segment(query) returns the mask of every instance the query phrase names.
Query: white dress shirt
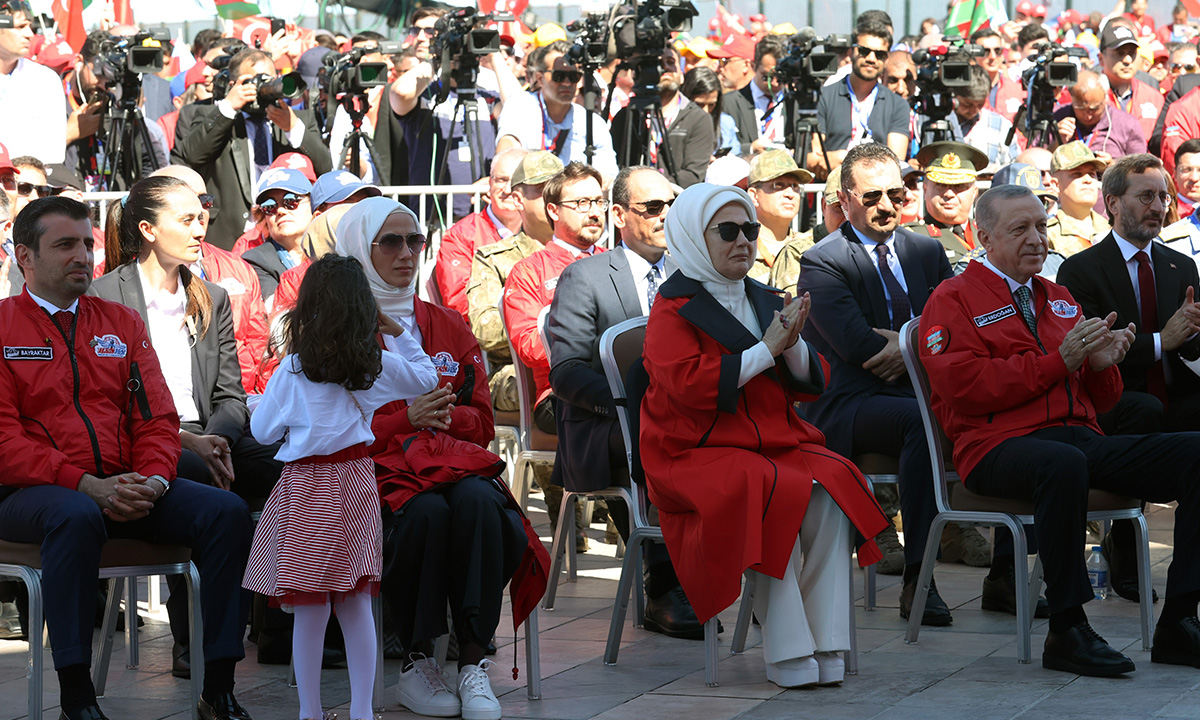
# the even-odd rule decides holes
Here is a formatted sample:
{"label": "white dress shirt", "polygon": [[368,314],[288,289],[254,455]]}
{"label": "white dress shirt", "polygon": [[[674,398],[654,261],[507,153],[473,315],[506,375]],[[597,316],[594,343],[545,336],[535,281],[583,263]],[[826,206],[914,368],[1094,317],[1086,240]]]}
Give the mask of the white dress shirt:
{"label": "white dress shirt", "polygon": [[[1112,234],[1120,250],[1125,262],[1139,311],[1139,317],[1135,320],[1135,324],[1140,326],[1142,302],[1140,292],[1140,286],[1138,278],[1138,263],[1134,255],[1142,250],[1126,240],[1113,229]],[[1161,333],[1153,332],[1154,356],[1155,361],[1162,359]],[[1152,273],[1154,266],[1149,244],[1145,250]]]}
{"label": "white dress shirt", "polygon": [[[498,139],[511,134],[527,151],[552,150],[547,144],[547,137],[552,141],[562,129],[568,130],[565,141],[557,154],[565,164],[574,161],[586,162],[586,110],[578,104],[572,104],[562,123],[554,123],[543,109],[539,93],[524,92],[506,99],[498,121],[496,135]],[[614,177],[618,171],[615,152],[613,148],[609,123],[593,112],[593,141],[596,149],[592,166],[606,177]]]}
{"label": "white dress shirt", "polygon": [[593,255],[597,247],[593,244],[586,249],[582,249],[554,235],[552,242],[568,251],[574,259],[587,255]]}
{"label": "white dress shirt", "polygon": [[66,147],[65,143],[67,119],[62,81],[54,71],[27,58],[19,59],[13,72],[7,75],[0,73],[0,106],[5,110],[0,115],[0,141],[8,151],[9,158],[26,155],[33,156],[47,164],[64,163]]}
{"label": "white dress shirt", "polygon": [[77,310],[78,300],[73,301],[68,308],[60,308],[48,301],[36,295],[26,287],[27,291],[36,304],[48,312],[53,317],[56,313],[65,310],[74,314]]}
{"label": "white dress shirt", "polygon": [[[250,181],[252,186],[257,186],[259,175],[266,170],[274,159],[274,150],[270,135],[271,121],[264,117],[255,118],[246,113],[242,112],[245,123],[247,148],[251,171]],[[254,162],[254,142],[260,130],[259,123],[260,119],[267,134],[268,162],[264,165],[259,165]],[[288,145],[292,148],[299,148],[302,144],[306,129],[302,120],[297,117],[293,123],[291,130],[286,132],[285,137]],[[218,110],[227,118],[234,119],[238,113],[225,99],[216,103]]]}
{"label": "white dress shirt", "polygon": [[652,267],[657,267],[659,272],[658,279],[659,287],[666,280],[665,267],[665,253],[653,265],[622,242],[621,246],[625,251],[625,255],[628,260],[635,287],[637,288],[639,301],[643,315],[648,315],[650,311],[648,294],[649,288],[649,280],[648,275]]}
{"label": "white dress shirt", "polygon": [[311,381],[303,372],[296,354],[286,356],[269,382],[258,408],[251,417],[251,433],[260,444],[269,444],[285,440],[275,459],[288,462],[311,456],[328,455],[361,443],[372,443],[374,439],[370,424],[375,410],[392,401],[424,394],[437,387],[438,375],[432,363],[412,334],[405,333],[395,340],[400,353],[382,352],[382,372],[369,389],[351,392],[341,385]]}
{"label": "white dress shirt", "polygon": [[138,274],[146,304],[146,325],[165,380],[171,393],[180,422],[199,422],[200,417],[193,395],[191,337],[187,323],[186,308],[187,301],[186,292],[182,281],[178,281],[177,289],[174,293],[152,289],[139,263]]}
{"label": "white dress shirt", "polygon": [[[885,296],[887,300],[889,319],[893,320],[892,299],[879,267],[878,258],[876,247],[880,244],[867,237],[860,232],[855,230],[870,256],[874,268],[883,286]],[[894,231],[883,244],[888,247],[887,266],[906,293],[908,290],[902,267],[896,252],[896,236]]]}
{"label": "white dress shirt", "polygon": [[982,264],[994,273],[1006,281],[1011,293],[1015,297],[1015,290],[1020,287],[1025,287],[1031,291],[1031,298],[1033,290],[1032,283],[1032,277],[1024,283],[1019,283],[1007,275],[995,266],[986,255],[979,260]]}

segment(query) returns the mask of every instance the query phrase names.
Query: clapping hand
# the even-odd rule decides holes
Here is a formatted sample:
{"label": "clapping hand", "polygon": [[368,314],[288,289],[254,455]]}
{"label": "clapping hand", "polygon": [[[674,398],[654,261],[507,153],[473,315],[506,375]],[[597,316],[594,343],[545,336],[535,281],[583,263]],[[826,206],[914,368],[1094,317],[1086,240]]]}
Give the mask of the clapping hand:
{"label": "clapping hand", "polygon": [[[1188,287],[1185,300],[1164,326],[1161,331],[1161,339],[1162,349],[1169,352],[1177,349],[1200,330],[1200,305],[1194,301],[1194,288]],[[1150,328],[1146,328],[1150,332],[1154,331]]]}
{"label": "clapping hand", "polygon": [[795,301],[789,292],[784,299],[784,309],[774,312],[774,319],[767,329],[762,338],[774,357],[778,356],[795,344],[807,318],[811,304],[810,295],[806,293],[799,299]]}
{"label": "clapping hand", "polygon": [[441,430],[447,430],[450,425],[455,395],[449,386],[442,386],[416,398],[408,405],[407,412],[410,423],[417,429],[430,428]]}
{"label": "clapping hand", "polygon": [[1106,332],[1099,341],[1088,343],[1088,357],[1089,365],[1093,371],[1102,371],[1121,362],[1133,341],[1135,333],[1135,327],[1132,323],[1122,330],[1111,331],[1116,319],[1116,313],[1112,312],[1103,320]]}

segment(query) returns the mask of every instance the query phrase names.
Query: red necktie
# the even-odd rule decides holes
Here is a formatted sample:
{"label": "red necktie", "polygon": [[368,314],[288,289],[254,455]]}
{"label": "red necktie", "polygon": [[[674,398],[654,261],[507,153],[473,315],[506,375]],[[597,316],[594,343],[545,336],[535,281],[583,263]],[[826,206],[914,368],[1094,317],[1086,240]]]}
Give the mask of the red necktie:
{"label": "red necktie", "polygon": [[[1134,257],[1138,264],[1138,282],[1140,299],[1141,325],[1142,332],[1154,333],[1159,331],[1156,290],[1153,273],[1147,253],[1139,250]],[[1162,361],[1158,360],[1147,371],[1147,391],[1162,401],[1165,407],[1167,403],[1167,391]]]}
{"label": "red necktie", "polygon": [[56,323],[63,332],[65,336],[70,337],[74,317],[74,313],[67,311],[59,311],[54,314],[54,319]]}

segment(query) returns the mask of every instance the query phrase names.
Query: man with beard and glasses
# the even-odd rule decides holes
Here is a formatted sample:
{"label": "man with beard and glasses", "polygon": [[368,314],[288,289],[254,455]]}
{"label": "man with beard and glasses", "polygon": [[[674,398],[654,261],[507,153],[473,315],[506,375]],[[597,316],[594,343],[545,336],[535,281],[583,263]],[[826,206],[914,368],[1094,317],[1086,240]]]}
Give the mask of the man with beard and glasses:
{"label": "man with beard and glasses", "polygon": [[822,174],[842,163],[848,150],[859,144],[873,142],[884,144],[899,157],[906,157],[910,138],[910,109],[904,99],[879,83],[892,43],[892,34],[883,23],[865,23],[857,26],[852,38],[852,71],[844,81],[826,86],[822,89],[817,111],[820,137],[813,140],[813,151],[808,157],[809,168]]}
{"label": "man with beard and glasses", "polygon": [[665,131],[656,120],[650,120],[648,124],[633,122],[632,127],[627,127],[634,115],[630,108],[623,108],[615,117],[612,124],[612,136],[615,147],[646,148],[649,133],[649,155],[643,161],[660,169],[672,183],[685,188],[703,180],[715,145],[712,117],[700,107],[686,98],[680,91],[683,79],[678,52],[670,46],[663,52],[662,76],[657,86]]}
{"label": "man with beard and glasses", "polygon": [[924,183],[925,219],[906,226],[909,230],[938,239],[953,265],[976,249],[974,226],[970,219],[972,209],[977,193],[976,174],[988,164],[987,155],[970,146],[959,142],[940,142],[926,145],[916,157],[917,164],[926,169]]}
{"label": "man with beard and glasses", "polygon": [[[612,252],[585,257],[567,266],[560,275],[546,326],[551,348],[550,385],[559,401],[557,417],[559,434],[557,462],[563,464],[562,478],[568,490],[585,491],[630,484],[625,447],[611,392],[598,354],[600,338],[607,329],[629,319],[648,315],[659,287],[678,267],[666,254],[664,222],[675,195],[665,177],[650,165],[622,169],[613,184],[614,222],[622,241]],[[676,637],[702,640],[704,631],[682,589],[664,545],[652,543],[645,551],[646,629]],[[628,538],[628,510],[623,501],[611,497],[606,504],[621,538]]]}
{"label": "man with beard and glasses", "polygon": [[[1118,366],[1125,389],[1113,409],[1098,416],[1100,427],[1106,434],[1143,435],[1150,433],[1200,430],[1200,379],[1191,368],[1200,357],[1200,307],[1193,302],[1200,283],[1197,266],[1189,257],[1155,241],[1161,231],[1170,201],[1161,160],[1150,154],[1123,157],[1105,172],[1102,184],[1105,205],[1112,220],[1112,231],[1099,243],[1065,260],[1058,272],[1057,281],[1069,289],[1087,317],[1102,317],[1115,311],[1118,327],[1133,323],[1137,329],[1131,347]],[[1138,601],[1134,536],[1131,521],[1117,521],[1101,545],[1109,561],[1112,588],[1122,597]]]}

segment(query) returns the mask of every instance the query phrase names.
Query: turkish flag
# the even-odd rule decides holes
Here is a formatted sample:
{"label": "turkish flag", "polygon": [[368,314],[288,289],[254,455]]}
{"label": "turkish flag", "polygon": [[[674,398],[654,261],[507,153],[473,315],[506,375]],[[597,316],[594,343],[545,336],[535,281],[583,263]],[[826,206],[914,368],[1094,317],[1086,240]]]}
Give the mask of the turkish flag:
{"label": "turkish flag", "polygon": [[83,7],[83,0],[54,0],[52,7],[52,13],[61,34],[73,50],[78,53],[86,40],[87,34],[82,15]]}
{"label": "turkish flag", "polygon": [[134,17],[131,5],[131,0],[112,0],[115,22],[119,25],[135,25]]}

